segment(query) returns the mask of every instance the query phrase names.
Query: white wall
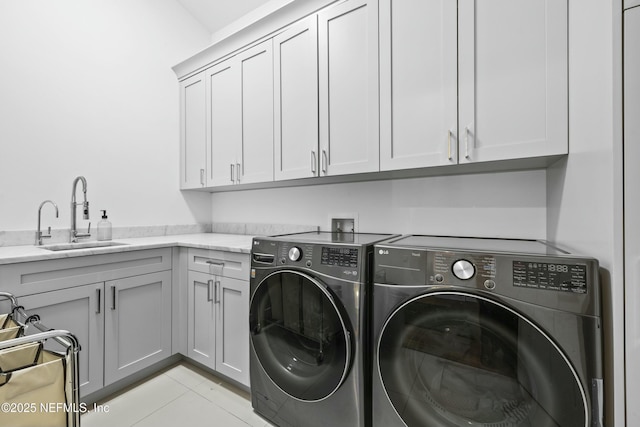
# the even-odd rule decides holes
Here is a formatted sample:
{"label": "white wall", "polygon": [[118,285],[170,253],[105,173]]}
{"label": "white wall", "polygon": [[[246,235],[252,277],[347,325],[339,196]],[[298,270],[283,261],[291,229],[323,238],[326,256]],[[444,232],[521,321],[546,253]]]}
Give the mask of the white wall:
{"label": "white wall", "polygon": [[358,213],[358,232],[418,233],[423,234],[511,237],[544,239],[546,235],[546,176],[543,170],[527,171],[364,182],[220,193],[214,193],[212,197],[213,222],[247,222],[306,225],[318,225],[325,230],[330,229],[330,214]]}
{"label": "white wall", "polygon": [[78,175],[86,176],[93,225],[99,220],[99,209],[107,209],[114,226],[190,224],[210,221],[210,196],[206,194],[181,194],[178,189],[179,121],[178,82],[170,67],[209,44],[211,35],[174,0],[7,0],[0,3],[0,230],[35,230],[37,209],[41,200],[52,199],[60,206],[60,218],[55,220],[51,211],[45,212],[46,222],[56,228],[68,228],[72,180]]}
{"label": "white wall", "polygon": [[[618,35],[620,1],[606,2],[595,0],[586,0],[578,2],[569,1],[569,119],[570,155],[550,168],[548,172],[548,238],[575,252],[598,258],[600,262],[603,294],[603,331],[605,342],[605,383],[607,398],[607,426],[623,427],[625,423],[624,368],[624,300],[622,258],[622,184],[618,113],[621,100],[617,81],[620,64]],[[629,398],[628,402],[637,402],[637,397]]]}

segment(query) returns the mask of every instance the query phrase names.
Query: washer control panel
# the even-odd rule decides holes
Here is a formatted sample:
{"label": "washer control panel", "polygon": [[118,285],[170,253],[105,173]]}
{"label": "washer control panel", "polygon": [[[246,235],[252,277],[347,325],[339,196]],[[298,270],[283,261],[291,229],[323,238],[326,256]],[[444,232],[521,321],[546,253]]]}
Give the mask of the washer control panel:
{"label": "washer control panel", "polygon": [[257,269],[279,267],[285,268],[292,267],[306,269],[332,277],[353,281],[363,281],[367,273],[362,269],[365,263],[365,257],[371,255],[371,251],[367,251],[365,247],[348,245],[331,245],[317,244],[300,241],[296,242],[280,241],[275,241],[268,239],[259,239],[255,238],[253,243],[252,258],[252,268]]}
{"label": "washer control panel", "polygon": [[358,267],[358,248],[326,247],[322,246],[321,263],[325,265],[356,268]]}

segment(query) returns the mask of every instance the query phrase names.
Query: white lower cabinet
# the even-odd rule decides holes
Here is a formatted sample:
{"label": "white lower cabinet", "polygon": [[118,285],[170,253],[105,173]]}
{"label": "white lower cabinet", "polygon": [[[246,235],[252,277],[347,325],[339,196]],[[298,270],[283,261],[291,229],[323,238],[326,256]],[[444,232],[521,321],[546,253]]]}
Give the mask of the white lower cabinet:
{"label": "white lower cabinet", "polygon": [[228,253],[226,257],[235,259],[220,260],[206,257],[206,251],[190,251],[191,259],[212,261],[205,271],[193,270],[199,267],[192,262],[188,274],[188,300],[187,307],[188,319],[187,356],[192,359],[244,385],[249,386],[249,285],[245,267],[248,263],[248,256]]}
{"label": "white lower cabinet", "polygon": [[[76,336],[80,344],[79,363],[80,396],[84,397],[157,362],[171,356],[172,324],[171,276],[172,258],[171,249],[153,249],[149,250],[2,265],[0,269],[0,281],[3,285],[3,291],[12,293],[29,314],[37,314],[44,325],[51,328],[67,330]],[[49,340],[46,345],[53,350],[63,350],[62,346]],[[27,328],[27,333],[35,333],[34,328]]]}
{"label": "white lower cabinet", "polygon": [[105,282],[106,297],[105,308],[105,353],[104,384],[108,385],[166,358],[171,355],[171,271],[154,273]]}
{"label": "white lower cabinet", "polygon": [[[103,388],[104,317],[103,312],[104,307],[103,294],[103,282],[92,284],[27,296],[18,298],[18,302],[27,309],[29,313],[39,315],[43,323],[49,327],[71,331],[77,338],[81,346],[81,350],[79,354],[79,380],[81,397]],[[46,343],[48,349],[61,352],[62,346],[50,340]],[[32,331],[27,328],[28,332],[38,333],[37,329]]]}

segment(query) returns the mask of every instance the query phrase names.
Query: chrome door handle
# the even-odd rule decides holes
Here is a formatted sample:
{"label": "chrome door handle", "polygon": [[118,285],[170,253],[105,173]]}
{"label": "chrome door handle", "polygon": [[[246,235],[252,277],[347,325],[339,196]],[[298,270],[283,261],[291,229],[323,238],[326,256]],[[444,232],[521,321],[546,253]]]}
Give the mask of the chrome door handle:
{"label": "chrome door handle", "polygon": [[234,178],[234,163],[230,164],[230,179],[232,183],[235,181]]}
{"label": "chrome door handle", "polygon": [[241,171],[241,165],[240,163],[236,163],[236,182],[239,183],[240,183]]}
{"label": "chrome door handle", "polygon": [[205,184],[205,171],[204,169],[200,169],[200,182],[203,187]]}
{"label": "chrome door handle", "polygon": [[452,159],[451,141],[452,130],[448,130],[448,160],[451,161]]}
{"label": "chrome door handle", "polygon": [[116,286],[111,286],[112,297],[112,301],[111,310],[116,310]]}
{"label": "chrome door handle", "polygon": [[212,289],[213,281],[211,278],[207,283],[207,301],[210,302],[212,301],[212,297],[211,293]]}
{"label": "chrome door handle", "polygon": [[469,130],[469,126],[465,127],[465,158],[469,160],[470,160],[469,147],[469,135],[470,131]]}
{"label": "chrome door handle", "polygon": [[215,293],[214,291],[215,296],[215,300],[214,303],[216,304],[220,303],[220,294],[219,296],[220,288],[220,281],[215,280],[217,281],[214,282],[215,288]]}
{"label": "chrome door handle", "polygon": [[327,156],[327,150],[323,149],[322,152],[322,173],[327,174],[328,161]]}
{"label": "chrome door handle", "polygon": [[96,289],[97,299],[96,315],[101,313],[101,289]]}
{"label": "chrome door handle", "polygon": [[311,170],[314,176],[315,176],[316,172],[316,164],[317,166],[316,154],[315,150],[312,150],[311,153]]}

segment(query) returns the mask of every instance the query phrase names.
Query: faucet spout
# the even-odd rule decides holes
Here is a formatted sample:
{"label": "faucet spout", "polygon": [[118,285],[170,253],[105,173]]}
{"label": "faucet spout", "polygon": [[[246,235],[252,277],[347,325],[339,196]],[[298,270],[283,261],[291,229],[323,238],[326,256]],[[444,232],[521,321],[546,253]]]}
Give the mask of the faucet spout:
{"label": "faucet spout", "polygon": [[77,229],[76,208],[79,203],[76,202],[76,194],[78,182],[82,182],[83,200],[83,219],[88,220],[89,218],[89,203],[87,200],[87,182],[84,176],[79,176],[74,179],[72,186],[71,209],[70,243],[77,242],[77,239],[81,237],[90,237],[89,231],[86,233],[78,233]]}
{"label": "faucet spout", "polygon": [[52,204],[55,208],[56,214],[56,218],[60,217],[59,216],[59,211],[58,207],[56,203],[50,200],[44,200],[40,205],[38,209],[37,227],[36,236],[36,246],[42,245],[42,238],[51,238],[51,227],[48,228],[48,234],[43,234],[41,231],[41,211],[44,205],[48,203]]}

